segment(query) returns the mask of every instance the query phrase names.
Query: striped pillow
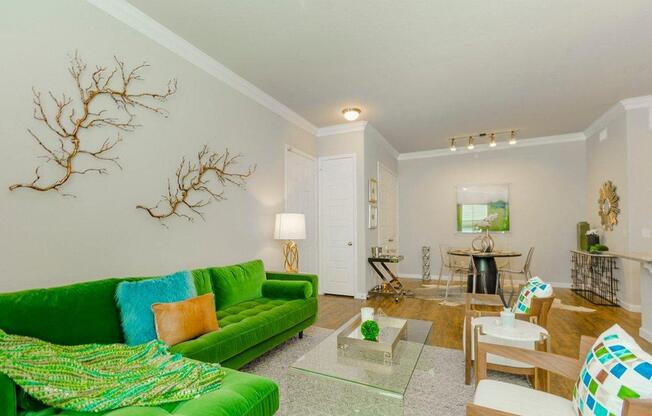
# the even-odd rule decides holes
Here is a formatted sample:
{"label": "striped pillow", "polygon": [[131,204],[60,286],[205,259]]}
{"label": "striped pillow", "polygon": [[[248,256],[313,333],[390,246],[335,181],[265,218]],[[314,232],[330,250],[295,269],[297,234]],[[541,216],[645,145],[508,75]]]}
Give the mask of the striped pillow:
{"label": "striped pillow", "polygon": [[579,377],[573,391],[573,405],[578,415],[587,416],[600,416],[621,415],[624,399],[631,398],[652,398],[652,356],[643,351],[636,343],[620,326],[616,324],[600,335],[588,353]]}
{"label": "striped pillow", "polygon": [[512,311],[515,313],[519,313],[526,314],[530,312],[531,302],[532,298],[543,298],[553,296],[553,291],[552,286],[544,282],[538,277],[535,276],[530,279],[522,289],[514,306]]}

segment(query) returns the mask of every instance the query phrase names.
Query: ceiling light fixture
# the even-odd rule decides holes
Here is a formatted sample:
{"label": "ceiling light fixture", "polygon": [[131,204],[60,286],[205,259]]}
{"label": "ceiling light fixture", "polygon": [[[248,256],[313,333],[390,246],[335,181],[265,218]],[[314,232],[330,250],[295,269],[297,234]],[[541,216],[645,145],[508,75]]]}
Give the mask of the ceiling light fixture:
{"label": "ceiling light fixture", "polygon": [[455,152],[457,149],[455,143],[455,138],[452,138],[451,141],[450,147],[450,151],[451,151]]}
{"label": "ceiling light fixture", "polygon": [[345,119],[349,121],[353,121],[357,120],[361,113],[361,110],[358,108],[349,107],[351,108],[346,108],[342,110],[342,113]]}
{"label": "ceiling light fixture", "polygon": [[473,150],[474,148],[474,141],[473,136],[469,136],[468,141],[467,149],[469,150]]}
{"label": "ceiling light fixture", "polygon": [[513,145],[517,143],[515,136],[516,133],[513,129],[510,133],[510,138],[508,143],[511,145]]}
{"label": "ceiling light fixture", "polygon": [[490,141],[489,146],[492,147],[496,147],[496,142],[495,133],[491,133]]}

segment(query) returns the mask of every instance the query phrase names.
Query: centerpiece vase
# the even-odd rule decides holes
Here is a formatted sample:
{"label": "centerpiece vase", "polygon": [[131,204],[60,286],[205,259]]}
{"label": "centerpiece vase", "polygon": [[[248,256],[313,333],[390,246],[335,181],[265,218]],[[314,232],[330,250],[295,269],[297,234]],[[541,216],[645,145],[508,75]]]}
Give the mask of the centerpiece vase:
{"label": "centerpiece vase", "polygon": [[485,234],[483,237],[482,242],[482,252],[492,252],[494,249],[495,244],[494,241],[489,232],[489,229],[486,229]]}

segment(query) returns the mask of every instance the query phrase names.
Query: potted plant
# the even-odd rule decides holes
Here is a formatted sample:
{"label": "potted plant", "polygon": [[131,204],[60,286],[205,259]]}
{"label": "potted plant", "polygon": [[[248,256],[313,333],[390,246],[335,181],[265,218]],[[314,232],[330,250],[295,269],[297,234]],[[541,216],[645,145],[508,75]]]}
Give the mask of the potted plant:
{"label": "potted plant", "polygon": [[600,237],[597,229],[590,229],[586,232],[587,242],[587,247],[590,247],[596,245],[600,243]]}
{"label": "potted plant", "polygon": [[492,252],[494,248],[494,242],[492,238],[489,233],[489,231],[494,222],[499,216],[495,213],[488,215],[476,224],[476,228],[484,232],[484,235],[478,237],[473,241],[472,246],[474,249],[479,250],[483,252]]}

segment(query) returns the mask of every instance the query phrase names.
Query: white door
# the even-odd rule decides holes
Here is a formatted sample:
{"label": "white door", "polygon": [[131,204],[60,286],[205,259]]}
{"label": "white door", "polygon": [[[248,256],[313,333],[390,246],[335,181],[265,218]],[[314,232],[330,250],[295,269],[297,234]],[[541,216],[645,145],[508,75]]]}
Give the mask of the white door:
{"label": "white door", "polygon": [[315,158],[288,146],[286,152],[286,212],[305,214],[306,228],[306,240],[297,241],[299,252],[299,272],[318,274],[318,232],[316,162]]}
{"label": "white door", "polygon": [[378,165],[378,245],[382,247],[386,247],[390,250],[398,251],[398,210],[397,189],[398,183],[396,174],[380,163]]}
{"label": "white door", "polygon": [[356,269],[355,240],[356,219],[355,202],[356,163],[353,154],[334,157],[320,158],[319,162],[320,212],[320,260],[321,266],[320,285],[324,293],[336,294],[353,296],[355,292],[355,273]]}

